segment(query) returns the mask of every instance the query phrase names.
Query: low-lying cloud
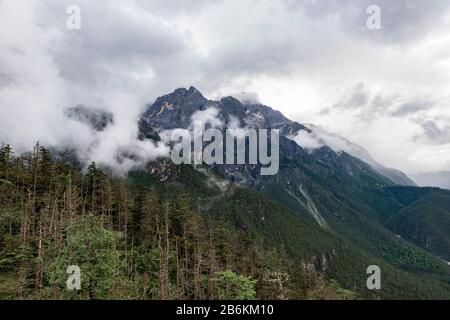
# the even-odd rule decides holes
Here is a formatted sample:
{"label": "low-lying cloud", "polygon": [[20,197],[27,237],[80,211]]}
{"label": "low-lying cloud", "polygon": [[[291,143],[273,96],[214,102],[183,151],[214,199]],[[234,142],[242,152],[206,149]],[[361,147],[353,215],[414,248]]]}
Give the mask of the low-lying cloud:
{"label": "low-lying cloud", "polygon": [[[75,4],[71,0],[1,0],[0,5],[0,140],[13,144],[18,152],[30,149],[37,139],[44,145],[76,147],[85,159],[106,162],[125,171],[135,159],[148,156],[152,158],[164,153],[164,147],[136,140],[137,120],[147,104],[157,97],[180,87],[194,86],[210,97],[229,96],[236,92],[255,92],[236,96],[243,103],[261,102],[279,110],[295,121],[316,123],[365,147],[385,165],[414,173],[431,170],[447,170],[447,159],[441,160],[450,142],[446,134],[449,114],[450,44],[447,31],[450,24],[450,7],[447,0],[422,0],[376,1],[381,10],[381,30],[371,31],[366,27],[367,7],[375,3],[369,0],[331,1],[264,0],[220,1],[203,0],[169,1],[158,0],[102,1],[79,0],[75,3],[81,10],[81,30],[67,30],[67,6]],[[66,119],[65,110],[80,104],[111,111],[116,121],[100,133],[73,119]],[[122,157],[119,154],[138,153],[140,148],[147,150],[138,156]],[[420,159],[425,153],[429,159]]]}
{"label": "low-lying cloud", "polygon": [[[146,101],[141,92],[132,90],[132,84],[128,78],[132,69],[123,74],[115,74],[113,68],[105,69],[100,65],[98,70],[81,74],[70,74],[80,68],[86,64],[95,64],[98,52],[91,52],[84,62],[73,60],[63,66],[64,58],[60,59],[60,50],[65,51],[63,44],[69,39],[73,39],[68,30],[41,26],[41,18],[45,15],[41,10],[47,7],[38,1],[13,1],[0,1],[0,65],[2,69],[0,92],[0,141],[12,144],[18,153],[28,150],[37,142],[50,147],[61,149],[74,149],[85,164],[94,161],[103,166],[111,167],[117,174],[123,174],[135,166],[141,166],[148,161],[169,154],[168,147],[160,143],[138,140],[138,119],[145,106]],[[115,120],[102,131],[96,130],[79,119],[74,119],[67,114],[68,109],[80,103],[93,105],[111,112]],[[110,83],[97,83],[97,79],[103,79]],[[16,34],[11,30],[20,30],[20,37]],[[80,50],[79,55],[87,54]]]}

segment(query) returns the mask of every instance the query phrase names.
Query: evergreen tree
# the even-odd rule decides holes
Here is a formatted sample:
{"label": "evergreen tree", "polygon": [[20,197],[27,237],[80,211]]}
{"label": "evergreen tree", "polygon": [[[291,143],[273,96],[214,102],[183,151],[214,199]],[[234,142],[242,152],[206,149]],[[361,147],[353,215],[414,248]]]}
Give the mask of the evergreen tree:
{"label": "evergreen tree", "polygon": [[[93,299],[110,298],[114,293],[112,290],[120,284],[122,263],[118,249],[118,244],[121,234],[103,227],[99,217],[89,214],[82,217],[78,217],[73,224],[67,227],[64,246],[53,263],[49,267],[48,278],[50,285],[65,297],[79,299]],[[67,268],[73,265],[78,266],[81,271],[81,291],[69,291],[66,285],[68,277],[67,272]],[[49,253],[51,253],[50,260],[55,254],[56,248],[51,248]]]}

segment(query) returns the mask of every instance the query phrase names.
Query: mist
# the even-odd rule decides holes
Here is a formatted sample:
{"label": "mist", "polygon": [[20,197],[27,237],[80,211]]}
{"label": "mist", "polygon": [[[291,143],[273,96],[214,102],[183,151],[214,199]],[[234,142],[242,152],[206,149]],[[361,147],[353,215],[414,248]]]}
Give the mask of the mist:
{"label": "mist", "polygon": [[[28,150],[38,141],[43,145],[61,148],[72,147],[85,162],[94,161],[114,167],[118,172],[168,153],[166,146],[136,140],[137,121],[148,105],[158,97],[181,87],[195,86],[207,97],[235,96],[243,103],[262,103],[282,112],[289,118],[300,123],[313,123],[363,146],[380,162],[412,174],[447,171],[450,167],[449,86],[450,64],[448,58],[450,44],[446,31],[450,25],[450,7],[446,0],[431,0],[424,4],[421,0],[378,1],[382,16],[382,29],[372,32],[366,28],[367,6],[372,3],[366,0],[339,1],[331,0],[325,4],[319,1],[226,1],[192,0],[188,1],[140,0],[117,1],[59,0],[1,0],[0,5],[0,141],[12,144],[18,153]],[[80,104],[113,113],[115,121],[101,133],[66,116],[65,110]],[[67,7],[76,4],[81,10],[81,30],[67,29]]]}
{"label": "mist", "polygon": [[[113,80],[102,84],[88,80],[93,75],[86,73],[86,83],[81,83],[72,77],[63,76],[66,72],[58,59],[58,46],[63,45],[71,35],[64,31],[53,28],[45,28],[40,25],[41,7],[37,1],[27,1],[26,5],[21,1],[0,1],[0,106],[0,140],[13,146],[17,154],[30,150],[36,142],[47,147],[60,150],[68,149],[75,150],[78,157],[85,165],[94,161],[99,165],[113,169],[114,173],[122,175],[135,167],[143,166],[146,162],[169,155],[169,148],[162,143],[138,140],[138,120],[148,101],[144,93],[133,89],[133,83],[129,78],[129,73],[115,74],[113,69],[103,69],[101,74],[104,79]],[[90,105],[112,113],[114,121],[102,131],[98,131],[84,123],[68,117],[66,110],[78,104]],[[10,30],[20,30],[20,36],[10,32]]]}

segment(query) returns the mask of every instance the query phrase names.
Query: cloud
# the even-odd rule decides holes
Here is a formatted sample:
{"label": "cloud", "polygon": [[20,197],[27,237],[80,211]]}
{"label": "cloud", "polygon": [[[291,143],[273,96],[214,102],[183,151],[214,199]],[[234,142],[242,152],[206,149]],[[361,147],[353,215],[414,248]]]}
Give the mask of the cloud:
{"label": "cloud", "polygon": [[340,102],[339,102],[333,107],[338,108],[342,108],[349,109],[360,108],[364,106],[368,103],[370,98],[369,95],[370,94],[366,89],[364,83],[359,83],[349,90],[345,95]]}
{"label": "cloud", "polygon": [[424,141],[430,144],[441,145],[450,143],[450,128],[449,121],[450,119],[445,119],[443,122],[442,119],[437,120],[431,119],[422,119],[418,121],[422,127],[423,133],[416,136],[415,139],[419,141]]}
{"label": "cloud", "polygon": [[[0,135],[1,139],[13,143],[21,149],[30,148],[38,139],[51,144],[57,144],[64,135],[64,116],[61,108],[67,103],[65,95],[66,85],[59,76],[57,66],[49,53],[52,43],[61,36],[56,32],[47,32],[38,26],[35,16],[37,2],[30,2],[26,7],[22,1],[1,1],[0,6],[0,65],[4,76],[0,90]],[[15,36],[14,30],[20,30],[20,36]]]}
{"label": "cloud", "polygon": [[[11,1],[7,0],[0,2],[0,65],[8,81],[3,81],[0,90],[0,140],[11,143],[19,153],[29,149],[38,141],[49,147],[75,148],[81,159],[87,162],[96,161],[101,165],[110,166],[122,175],[133,166],[142,165],[148,160],[168,154],[166,146],[137,140],[137,120],[145,104],[140,92],[130,89],[129,72],[117,82],[128,85],[100,84],[97,79],[112,79],[115,75],[112,69],[101,69],[101,63],[97,64],[97,73],[87,68],[89,58],[93,59],[91,67],[96,66],[96,55],[92,51],[88,56],[84,56],[84,62],[75,59],[68,63],[59,55],[59,51],[68,49],[64,44],[72,37],[69,31],[42,24],[42,19],[49,12],[43,13],[44,6],[38,1]],[[107,109],[114,114],[115,123],[102,132],[98,132],[89,127],[66,116],[66,109],[85,102]],[[83,70],[80,79],[70,72]],[[10,30],[21,30],[19,37]],[[78,52],[83,55],[82,47]]]}
{"label": "cloud", "polygon": [[399,117],[406,116],[412,114],[417,114],[418,112],[430,110],[434,105],[435,104],[433,101],[425,100],[414,100],[416,101],[412,101],[406,102],[397,107],[396,110],[392,111],[391,114],[392,116]]}
{"label": "cloud", "polygon": [[218,109],[214,107],[207,108],[209,109],[194,112],[191,117],[191,128],[193,128],[194,124],[197,122],[203,125],[204,126],[208,126],[212,128],[219,128],[223,127],[224,123],[223,122],[219,117],[219,111]]}
{"label": "cloud", "polygon": [[135,101],[135,97],[127,94],[116,94],[111,96],[107,104],[110,108],[115,116],[114,124],[108,127],[103,131],[98,133],[93,141],[87,145],[84,143],[77,149],[86,153],[84,158],[88,161],[94,161],[99,164],[112,167],[117,174],[125,175],[132,168],[143,166],[149,161],[160,157],[164,157],[168,156],[170,150],[168,146],[160,142],[156,143],[150,140],[144,141],[138,140],[138,129],[137,124],[138,118],[136,113],[130,111],[130,106],[139,106],[141,102]]}
{"label": "cloud", "polygon": [[[306,11],[308,17],[313,17],[316,19],[335,19],[343,29],[347,32],[364,38],[368,37],[372,41],[397,45],[404,42],[410,42],[426,36],[434,30],[442,26],[444,16],[442,14],[443,11],[448,10],[448,3],[444,0],[432,0],[427,2],[412,0],[399,0],[394,2],[387,0],[352,0],[344,2],[337,0],[317,0],[313,1],[290,1],[292,7],[298,7]],[[382,29],[375,33],[369,31],[365,26],[367,18],[366,9],[371,5],[376,5],[380,7],[381,15]]]}
{"label": "cloud", "polygon": [[231,96],[235,98],[241,102],[243,104],[260,104],[260,100],[257,92],[242,92],[240,93],[231,94]]}
{"label": "cloud", "polygon": [[326,145],[322,138],[318,136],[313,132],[309,132],[302,130],[301,130],[294,136],[290,136],[289,138],[294,141],[300,146],[308,150],[314,150],[322,147]]}
{"label": "cloud", "polygon": [[[202,130],[207,129],[223,128],[225,124],[223,120],[220,117],[219,113],[219,109],[215,107],[209,107],[208,109],[196,111],[191,115],[189,127],[185,128],[178,128],[166,130],[161,131],[159,134],[162,140],[168,144],[173,143],[172,138],[175,134],[175,136],[189,136],[193,137],[195,130],[200,128],[195,125],[201,125]],[[200,131],[195,133],[201,135]]]}
{"label": "cloud", "polygon": [[320,127],[313,124],[304,124],[311,131],[302,130],[298,131],[295,135],[288,137],[302,147],[308,150],[314,150],[326,146],[337,152],[345,152],[360,158],[369,163],[373,161],[368,153],[360,146],[353,143],[345,138],[329,132]]}
{"label": "cloud", "polygon": [[[85,158],[106,162],[111,155],[130,152],[143,147],[147,151],[139,157],[158,156],[162,149],[145,146],[135,139],[136,121],[146,105],[157,97],[179,87],[195,86],[209,97],[227,96],[237,92],[253,92],[237,98],[249,102],[260,102],[274,107],[296,121],[316,123],[365,147],[386,165],[414,172],[428,169],[420,166],[432,164],[438,170],[448,170],[434,146],[448,142],[446,134],[448,125],[450,88],[450,38],[447,31],[450,26],[450,6],[447,0],[422,0],[376,1],[381,8],[382,30],[371,31],[366,28],[367,8],[374,1],[364,0],[304,0],[261,1],[183,0],[76,1],[82,13],[82,30],[69,32],[66,27],[68,0],[1,0],[0,5],[0,139],[12,143],[21,150],[29,149],[37,139],[48,145],[74,145]],[[124,118],[100,134],[64,116],[64,110],[79,104],[93,106],[112,112],[115,119]],[[416,164],[412,162],[420,152],[430,155],[429,163]],[[113,165],[126,168],[130,159],[119,156],[119,161],[113,160]],[[111,139],[108,143],[100,142],[101,138]]]}

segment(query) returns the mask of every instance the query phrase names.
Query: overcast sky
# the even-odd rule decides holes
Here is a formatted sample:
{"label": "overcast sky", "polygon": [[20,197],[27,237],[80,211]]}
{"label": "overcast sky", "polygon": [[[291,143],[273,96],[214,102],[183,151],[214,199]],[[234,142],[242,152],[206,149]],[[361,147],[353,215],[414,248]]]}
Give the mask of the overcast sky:
{"label": "overcast sky", "polygon": [[[80,103],[108,108],[123,119],[122,126],[108,137],[115,139],[128,130],[135,134],[134,123],[146,102],[179,87],[195,86],[209,99],[242,92],[256,93],[261,102],[281,111],[293,120],[305,123],[313,123],[362,145],[382,164],[403,170],[409,174],[450,170],[450,3],[446,0],[284,0],[136,0],[132,1],[86,0],[0,0],[0,138],[24,148],[28,147],[37,139],[49,144],[95,141],[91,133],[84,133],[77,124],[65,122],[62,109]],[[66,9],[73,3],[81,8],[81,30],[68,30]],[[381,30],[369,30],[366,26],[368,5],[379,5],[381,12]],[[120,149],[127,139],[113,142]]]}

